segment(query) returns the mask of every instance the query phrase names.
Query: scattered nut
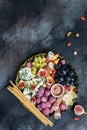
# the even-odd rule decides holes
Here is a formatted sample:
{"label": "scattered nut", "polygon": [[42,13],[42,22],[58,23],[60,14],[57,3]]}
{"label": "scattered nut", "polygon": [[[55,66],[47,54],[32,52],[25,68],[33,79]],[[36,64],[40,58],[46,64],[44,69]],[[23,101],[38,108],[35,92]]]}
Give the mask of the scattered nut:
{"label": "scattered nut", "polygon": [[84,16],[80,16],[80,20],[85,21],[86,21],[86,18]]}
{"label": "scattered nut", "polygon": [[74,55],[77,55],[78,53],[75,49],[73,52]]}
{"label": "scattered nut", "polygon": [[73,120],[77,121],[81,119],[78,117],[73,117]]}
{"label": "scattered nut", "polygon": [[78,33],[76,33],[75,36],[77,38],[81,35]]}
{"label": "scattered nut", "polygon": [[73,44],[70,42],[69,42],[65,44],[67,45],[65,46],[69,47]]}
{"label": "scattered nut", "polygon": [[72,32],[68,32],[67,35],[67,37],[70,37],[72,34]]}
{"label": "scattered nut", "polygon": [[78,92],[78,89],[75,89],[72,91],[77,92]]}

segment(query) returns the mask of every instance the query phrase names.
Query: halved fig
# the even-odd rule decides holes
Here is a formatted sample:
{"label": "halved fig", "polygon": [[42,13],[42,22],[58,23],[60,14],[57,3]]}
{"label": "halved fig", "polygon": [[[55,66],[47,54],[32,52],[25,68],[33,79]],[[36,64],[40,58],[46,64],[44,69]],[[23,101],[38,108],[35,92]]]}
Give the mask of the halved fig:
{"label": "halved fig", "polygon": [[74,111],[76,115],[78,115],[87,114],[84,109],[81,105],[77,105],[74,107]]}
{"label": "halved fig", "polygon": [[40,69],[38,72],[38,76],[41,77],[46,77],[47,73],[48,72],[44,69]]}
{"label": "halved fig", "polygon": [[25,85],[24,81],[22,80],[20,80],[18,85],[20,89],[23,89]]}

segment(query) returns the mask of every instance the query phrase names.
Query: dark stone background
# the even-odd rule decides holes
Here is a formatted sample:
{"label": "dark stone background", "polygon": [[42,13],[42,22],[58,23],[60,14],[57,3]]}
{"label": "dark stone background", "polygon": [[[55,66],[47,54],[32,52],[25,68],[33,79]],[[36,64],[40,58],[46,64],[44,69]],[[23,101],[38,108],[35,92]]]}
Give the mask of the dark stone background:
{"label": "dark stone background", "polygon": [[[48,130],[49,128],[53,130],[87,130],[87,116],[85,115],[81,116],[79,121],[73,121],[73,113],[71,109],[66,112],[62,114],[62,118],[59,120],[53,120],[55,124],[53,128],[46,127],[34,116],[30,113],[26,111],[15,97],[11,93],[6,90],[6,86],[9,85],[9,79],[15,81],[16,74],[21,64],[29,57],[33,54],[44,52],[51,50],[55,52],[58,52],[69,60],[76,69],[79,76],[79,82],[80,82],[78,98],[77,102],[84,106],[84,107],[87,112],[87,42],[87,22],[80,21],[79,16],[83,15],[87,18],[87,0],[75,0],[71,1],[67,0],[38,0],[0,0],[0,130]],[[66,36],[67,31],[72,31],[73,35],[68,39]],[[68,48],[66,46],[67,41],[72,41],[72,46]],[[73,56],[73,50],[77,50],[78,54],[77,56]],[[75,33],[80,33],[80,37],[75,39]]]}

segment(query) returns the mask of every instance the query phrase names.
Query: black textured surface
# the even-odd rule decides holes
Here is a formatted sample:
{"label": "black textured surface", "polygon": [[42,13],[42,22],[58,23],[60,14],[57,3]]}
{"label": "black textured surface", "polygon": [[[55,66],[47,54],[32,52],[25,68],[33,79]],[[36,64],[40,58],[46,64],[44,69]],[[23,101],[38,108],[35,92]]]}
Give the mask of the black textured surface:
{"label": "black textured surface", "polygon": [[[58,52],[69,60],[76,69],[79,76],[79,80],[80,84],[79,89],[79,93],[77,101],[84,106],[84,107],[87,112],[87,56],[87,21],[83,22],[79,20],[80,15],[85,15],[87,18],[87,1],[77,0],[70,1],[68,0],[53,0],[51,3],[50,0],[17,0],[9,1],[11,0],[4,1],[6,0],[0,0],[0,130],[47,130],[50,128],[45,126],[34,116],[30,113],[26,111],[15,97],[11,93],[6,90],[6,86],[9,85],[9,81],[10,79],[14,81],[17,72],[21,64],[29,57],[34,54],[51,50],[55,52]],[[73,117],[73,113],[71,109],[62,114],[62,118],[59,120],[53,120],[55,125],[49,129],[55,130],[59,129],[60,130],[87,130],[87,115],[82,115],[80,120],[76,122],[72,119]],[[72,29],[73,34],[70,38],[66,38],[65,34]],[[68,48],[66,46],[67,41],[72,41],[72,46]],[[75,38],[74,33],[80,33],[80,38]],[[73,56],[73,50],[77,50],[78,54],[77,56]]]}

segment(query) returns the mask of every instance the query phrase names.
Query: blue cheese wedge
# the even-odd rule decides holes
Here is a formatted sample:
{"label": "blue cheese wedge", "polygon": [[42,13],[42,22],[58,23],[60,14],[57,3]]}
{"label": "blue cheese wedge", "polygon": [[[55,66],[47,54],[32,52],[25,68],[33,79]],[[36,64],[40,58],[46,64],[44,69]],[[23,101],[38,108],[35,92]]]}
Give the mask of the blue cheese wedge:
{"label": "blue cheese wedge", "polygon": [[22,68],[19,72],[19,75],[20,79],[25,80],[29,80],[35,77],[31,72],[31,69],[27,67]]}

